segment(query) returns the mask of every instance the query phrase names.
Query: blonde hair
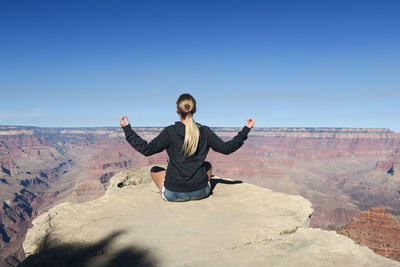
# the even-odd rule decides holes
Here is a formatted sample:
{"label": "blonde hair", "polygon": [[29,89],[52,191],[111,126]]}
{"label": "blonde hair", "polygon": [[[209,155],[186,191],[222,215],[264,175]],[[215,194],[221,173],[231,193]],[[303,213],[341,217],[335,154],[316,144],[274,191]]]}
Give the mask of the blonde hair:
{"label": "blonde hair", "polygon": [[178,99],[177,103],[177,107],[182,118],[185,119],[186,124],[185,131],[185,137],[183,147],[182,149],[185,157],[189,157],[196,153],[198,145],[200,134],[199,129],[193,118],[193,115],[196,111],[196,102],[194,98],[189,94],[182,94]]}

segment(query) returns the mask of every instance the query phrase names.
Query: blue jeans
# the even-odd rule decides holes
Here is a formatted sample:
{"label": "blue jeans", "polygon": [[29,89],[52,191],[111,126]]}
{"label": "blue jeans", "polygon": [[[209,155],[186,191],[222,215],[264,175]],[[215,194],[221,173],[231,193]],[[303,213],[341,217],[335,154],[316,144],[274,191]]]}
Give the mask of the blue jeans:
{"label": "blue jeans", "polygon": [[211,189],[210,182],[207,186],[201,189],[195,191],[189,192],[174,192],[167,189],[162,184],[162,191],[161,189],[162,198],[165,200],[172,202],[182,202],[192,200],[199,200],[208,197],[210,194]]}

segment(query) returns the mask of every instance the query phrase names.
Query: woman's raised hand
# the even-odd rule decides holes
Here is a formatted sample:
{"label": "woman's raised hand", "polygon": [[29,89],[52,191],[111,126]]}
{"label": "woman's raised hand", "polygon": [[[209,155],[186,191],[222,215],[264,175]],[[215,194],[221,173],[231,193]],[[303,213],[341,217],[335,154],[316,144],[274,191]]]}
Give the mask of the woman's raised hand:
{"label": "woman's raised hand", "polygon": [[253,128],[254,124],[255,123],[253,119],[249,118],[250,119],[247,119],[245,126],[246,126],[251,129]]}
{"label": "woman's raised hand", "polygon": [[126,115],[122,115],[124,116],[121,116],[120,120],[120,124],[122,128],[123,127],[126,126],[130,124],[127,116]]}

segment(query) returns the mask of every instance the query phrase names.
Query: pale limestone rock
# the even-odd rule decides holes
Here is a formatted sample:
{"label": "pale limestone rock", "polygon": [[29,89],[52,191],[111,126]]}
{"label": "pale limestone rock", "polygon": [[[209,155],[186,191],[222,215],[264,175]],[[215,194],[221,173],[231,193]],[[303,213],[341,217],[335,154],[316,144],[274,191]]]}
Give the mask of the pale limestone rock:
{"label": "pale limestone rock", "polygon": [[[152,180],[149,174],[150,173],[151,165],[146,167],[129,169],[129,170],[122,171],[113,176],[109,181],[107,187],[106,194],[112,193],[118,191],[122,187],[132,185],[145,184],[149,184],[151,190],[155,192],[160,192],[157,188],[154,183],[151,183]],[[162,165],[161,167],[167,167]]]}
{"label": "pale limestone rock", "polygon": [[[149,168],[141,168],[118,174],[113,178],[107,194],[94,201],[78,204],[63,204],[53,208],[33,221],[34,227],[28,231],[23,247],[28,257],[35,252],[40,240],[46,233],[50,233],[51,238],[62,244],[74,243],[91,244],[111,236],[116,232],[124,231],[120,234],[116,234],[108,246],[102,248],[101,253],[92,256],[87,266],[105,266],[117,253],[133,246],[150,251],[154,265],[163,266],[400,266],[399,263],[373,253],[370,249],[356,245],[353,241],[335,232],[309,228],[309,218],[312,212],[311,202],[299,196],[280,193],[246,183],[232,184],[232,181],[220,179],[215,188],[212,196],[204,200],[179,203],[171,203],[162,200],[159,193],[152,192],[148,183],[132,183],[128,181],[146,180],[149,175]],[[128,185],[121,188],[114,185],[122,182]]]}

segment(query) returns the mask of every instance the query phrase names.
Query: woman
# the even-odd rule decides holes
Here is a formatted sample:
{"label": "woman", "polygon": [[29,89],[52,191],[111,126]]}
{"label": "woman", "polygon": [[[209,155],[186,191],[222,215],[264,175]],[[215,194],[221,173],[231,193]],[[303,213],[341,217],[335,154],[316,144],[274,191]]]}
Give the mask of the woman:
{"label": "woman", "polygon": [[180,201],[196,200],[208,197],[210,193],[211,164],[205,161],[207,155],[210,147],[215,151],[225,154],[229,154],[235,151],[241,147],[249,132],[254,127],[254,119],[248,119],[245,126],[232,140],[225,142],[218,137],[209,127],[195,123],[193,115],[196,111],[196,100],[189,94],[183,94],[178,98],[177,105],[177,112],[181,120],[167,127],[155,138],[149,143],[144,140],[131,129],[127,116],[120,117],[120,123],[123,129],[127,140],[133,148],[145,156],[149,156],[162,151],[166,148],[169,158],[167,170],[163,168],[156,166],[152,168],[150,173],[153,180],[159,189],[164,200],[181,202]]}

